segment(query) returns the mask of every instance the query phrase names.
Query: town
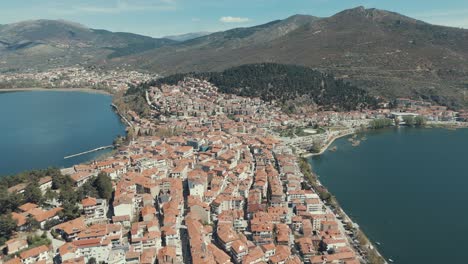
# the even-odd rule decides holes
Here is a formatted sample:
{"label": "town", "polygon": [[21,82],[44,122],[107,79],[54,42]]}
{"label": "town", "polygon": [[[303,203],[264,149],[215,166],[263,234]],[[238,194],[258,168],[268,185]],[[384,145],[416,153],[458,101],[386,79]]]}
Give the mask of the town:
{"label": "town", "polygon": [[[63,217],[64,206],[59,199],[51,198],[40,204],[30,202],[23,204],[11,214],[16,224],[16,232],[5,244],[5,263],[165,263],[282,263],[286,264],[305,263],[317,264],[330,263],[371,263],[373,245],[359,240],[359,228],[341,210],[323,198],[320,182],[313,182],[301,164],[301,155],[305,153],[308,144],[318,142],[321,149],[336,137],[354,132],[369,125],[372,120],[391,117],[396,118],[403,113],[425,117],[428,122],[444,122],[459,124],[468,117],[466,112],[456,112],[428,103],[406,99],[397,99],[395,107],[344,113],[328,112],[285,114],[275,104],[258,99],[219,93],[216,87],[206,81],[187,78],[178,84],[152,87],[145,93],[145,100],[151,110],[149,117],[143,117],[130,110],[123,115],[129,123],[127,143],[120,146],[111,157],[64,169],[60,172],[71,180],[76,190],[99,177],[106,177],[112,181],[112,195],[106,199],[98,195],[85,197],[78,203],[79,217],[72,219]],[[38,224],[36,233],[52,241],[36,247],[27,237],[32,218]],[[65,191],[54,187],[54,177],[42,177],[37,186],[44,193]],[[8,189],[8,193],[24,193],[28,186],[21,183]],[[305,136],[298,136],[295,130],[291,136],[284,135],[284,131],[298,127]]]}
{"label": "town", "polygon": [[140,72],[121,69],[106,70],[102,69],[79,66],[70,67],[56,68],[44,71],[8,72],[0,74],[0,89],[5,88],[11,89],[18,88],[86,88],[105,90],[112,92],[125,91],[131,85],[136,85],[148,81],[157,77],[157,75],[149,74]]}

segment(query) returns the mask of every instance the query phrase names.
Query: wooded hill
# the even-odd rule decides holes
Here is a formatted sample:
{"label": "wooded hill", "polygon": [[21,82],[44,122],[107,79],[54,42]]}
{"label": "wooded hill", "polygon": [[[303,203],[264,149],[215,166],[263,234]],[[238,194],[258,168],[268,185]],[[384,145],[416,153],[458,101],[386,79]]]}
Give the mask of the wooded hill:
{"label": "wooded hill", "polygon": [[299,104],[310,105],[315,106],[323,110],[332,110],[345,111],[372,108],[376,107],[378,102],[375,97],[371,96],[364,90],[351,85],[348,83],[336,78],[330,74],[325,74],[315,70],[306,67],[294,65],[287,65],[268,63],[245,65],[228,69],[222,72],[213,72],[178,74],[172,75],[152,82],[130,90],[127,95],[132,94],[140,89],[163,84],[169,84],[174,85],[185,78],[190,77],[206,80],[218,87],[220,92],[225,93],[249,97],[259,97],[266,101],[274,101],[283,106],[286,111],[294,111],[295,106]]}

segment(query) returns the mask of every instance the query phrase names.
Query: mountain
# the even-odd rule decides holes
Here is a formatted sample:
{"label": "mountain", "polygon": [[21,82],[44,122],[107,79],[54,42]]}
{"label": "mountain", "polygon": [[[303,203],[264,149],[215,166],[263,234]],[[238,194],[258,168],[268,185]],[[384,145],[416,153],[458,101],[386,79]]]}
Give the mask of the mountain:
{"label": "mountain", "polygon": [[182,42],[193,39],[205,36],[211,34],[211,32],[193,32],[195,33],[190,33],[178,35],[167,36],[163,37],[163,38],[172,40],[180,42]]}
{"label": "mountain", "polygon": [[91,29],[76,23],[60,20],[33,20],[0,26],[0,70],[13,70],[29,68],[42,68],[91,63],[103,60],[137,53],[157,48],[175,43],[175,41],[167,39],[159,39],[128,33],[115,33],[104,30]]}
{"label": "mountain", "polygon": [[246,64],[269,62],[285,64],[295,64],[314,68],[324,72],[331,73],[369,91],[373,94],[389,97],[411,97],[431,100],[454,107],[467,106],[468,100],[464,100],[464,94],[468,88],[468,30],[433,25],[392,12],[382,10],[359,7],[341,12],[331,17],[321,18],[304,15],[297,15],[284,20],[278,20],[266,24],[248,28],[239,28],[211,34],[206,36],[119,59],[118,63],[125,62],[166,75],[179,72],[192,72],[221,71],[231,67]]}
{"label": "mountain", "polygon": [[0,26],[0,72],[32,68],[37,69],[78,64],[96,64],[109,67],[125,66],[153,71],[167,76],[176,73],[222,71],[229,68],[246,64],[265,63],[292,64],[309,67],[334,76],[366,90],[372,94],[389,98],[402,97],[430,100],[453,107],[468,107],[468,98],[464,96],[468,89],[468,30],[433,25],[396,13],[382,10],[357,7],[323,18],[306,15],[298,15],[252,27],[238,28],[180,41],[153,38],[127,33],[116,33],[88,28],[72,22],[48,20],[35,20]]}

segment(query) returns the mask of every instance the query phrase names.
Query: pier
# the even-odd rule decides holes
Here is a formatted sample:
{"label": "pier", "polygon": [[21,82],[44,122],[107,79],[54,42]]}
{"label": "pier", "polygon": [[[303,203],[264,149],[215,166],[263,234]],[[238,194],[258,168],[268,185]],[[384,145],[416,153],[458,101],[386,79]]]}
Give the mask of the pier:
{"label": "pier", "polygon": [[110,146],[105,146],[99,147],[94,149],[79,153],[72,155],[70,155],[63,158],[66,159],[67,159],[83,155],[102,150],[111,148],[115,148],[114,147],[113,145],[108,145]]}

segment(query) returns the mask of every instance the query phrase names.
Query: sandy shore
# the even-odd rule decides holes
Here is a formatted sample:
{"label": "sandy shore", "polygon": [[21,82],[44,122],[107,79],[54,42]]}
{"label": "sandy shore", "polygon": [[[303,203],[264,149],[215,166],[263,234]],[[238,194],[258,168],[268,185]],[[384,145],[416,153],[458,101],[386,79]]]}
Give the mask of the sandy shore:
{"label": "sandy shore", "polygon": [[0,92],[5,92],[24,91],[55,91],[74,92],[83,92],[90,93],[103,94],[110,95],[110,93],[106,91],[88,88],[7,88],[3,89],[0,89]]}

